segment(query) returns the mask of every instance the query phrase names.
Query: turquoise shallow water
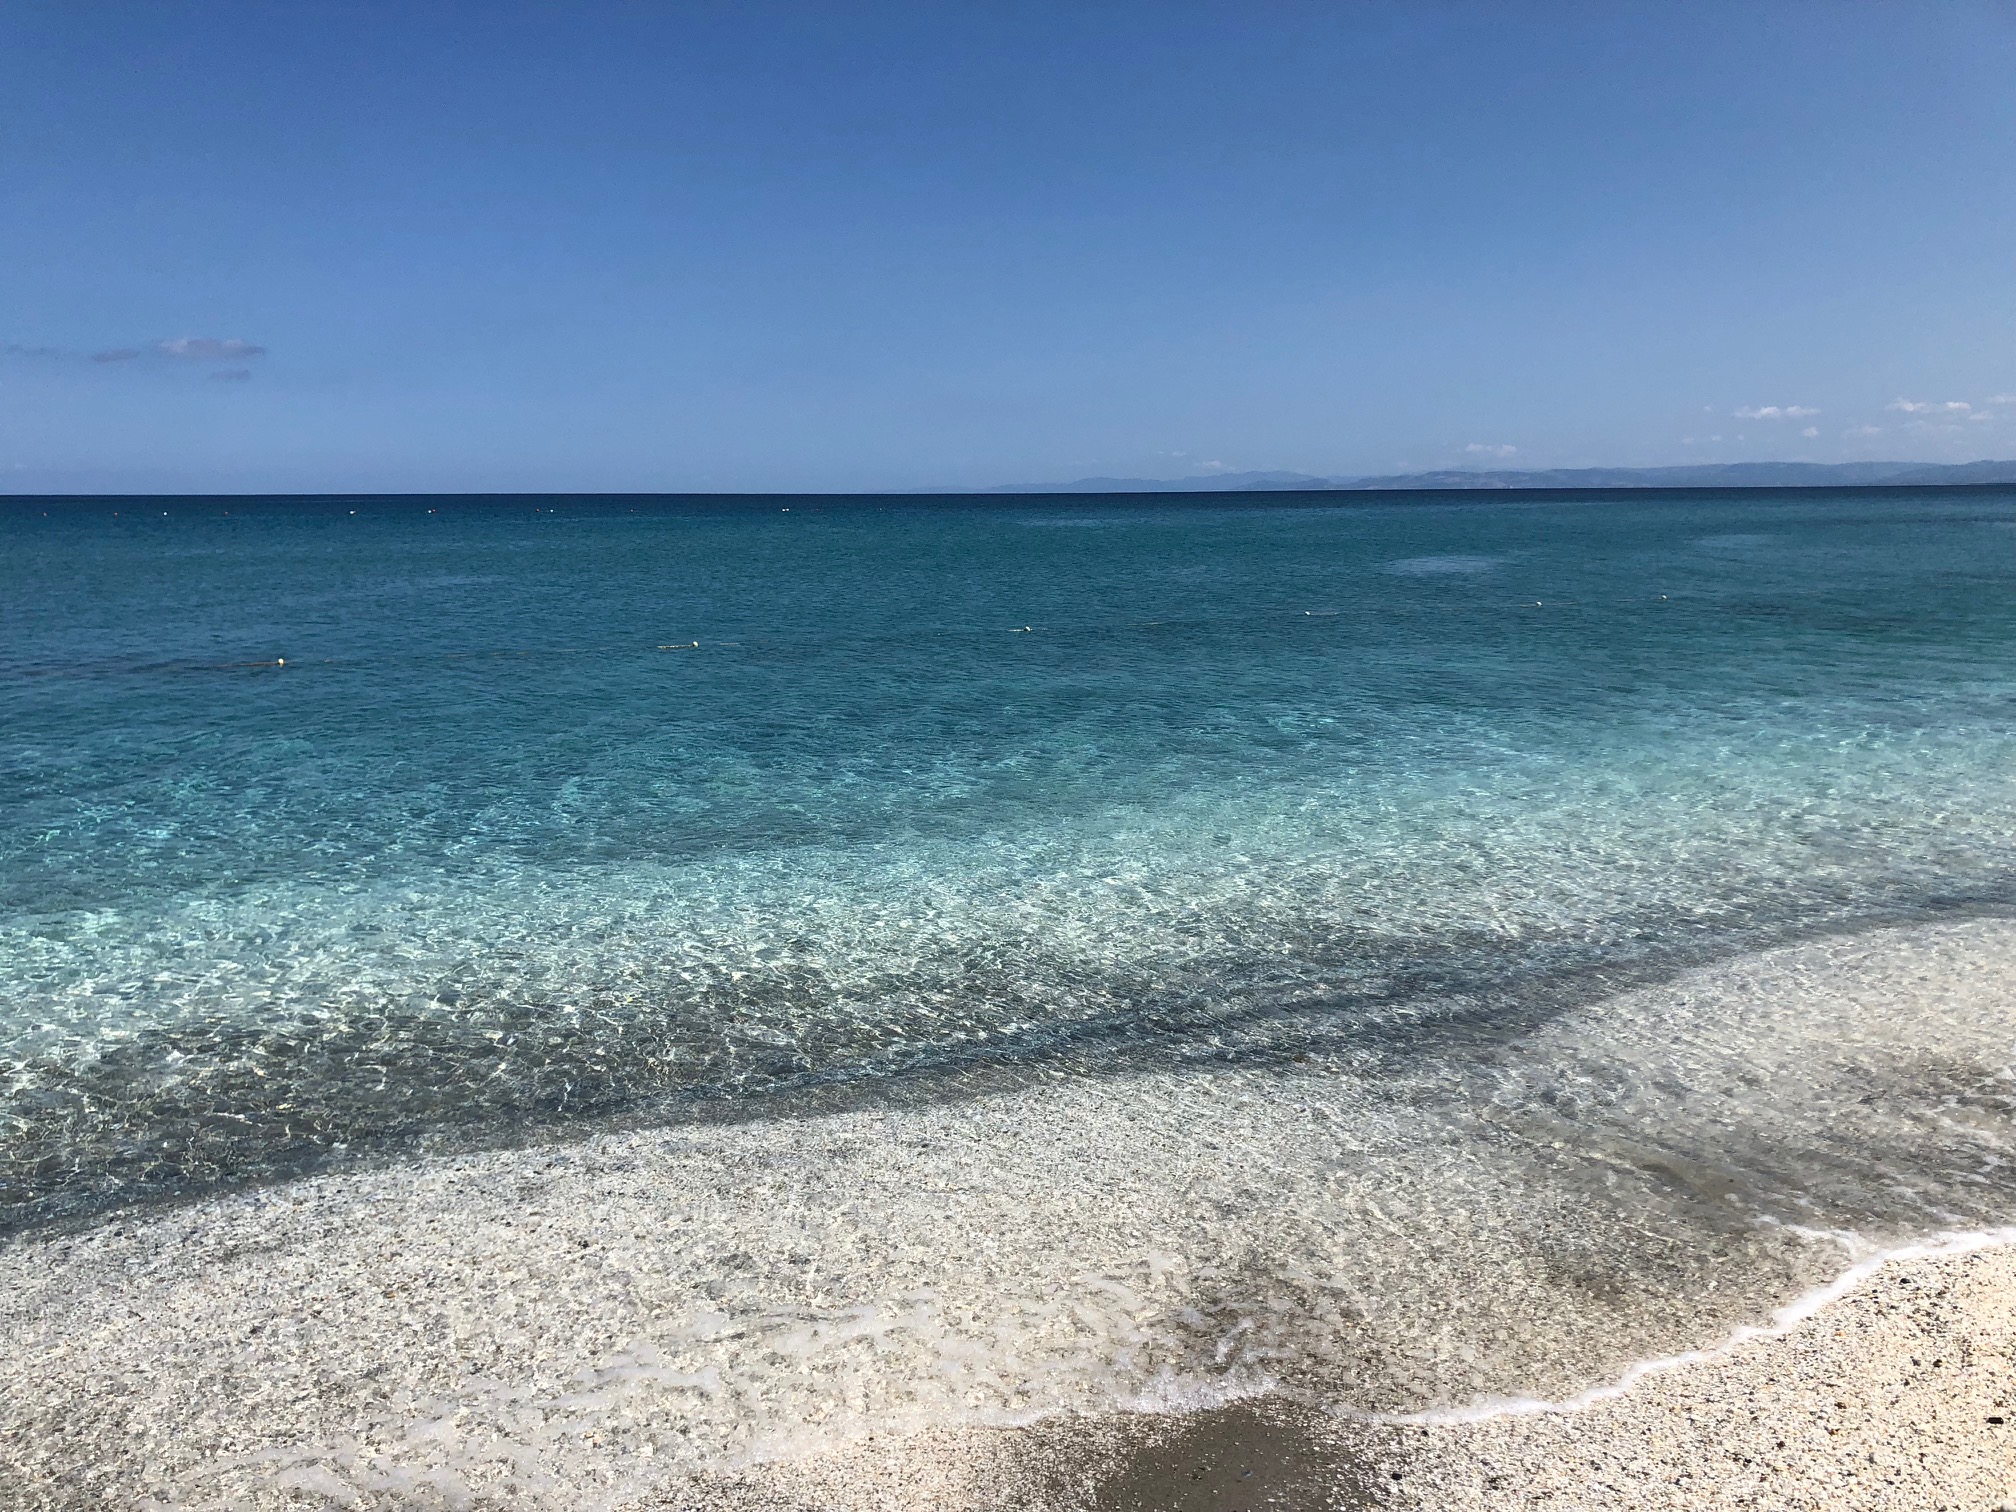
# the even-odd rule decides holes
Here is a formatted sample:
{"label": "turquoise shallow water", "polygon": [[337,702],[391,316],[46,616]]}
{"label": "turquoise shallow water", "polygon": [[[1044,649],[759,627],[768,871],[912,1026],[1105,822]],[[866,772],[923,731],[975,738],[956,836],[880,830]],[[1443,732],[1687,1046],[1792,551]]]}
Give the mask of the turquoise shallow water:
{"label": "turquoise shallow water", "polygon": [[0,1194],[10,1226],[450,1138],[501,1140],[575,1118],[781,1110],[810,1089],[937,1093],[997,1073],[1117,1073],[1139,1063],[1320,1061],[1462,1021],[1432,1052],[1450,1057],[1601,983],[1811,930],[2016,903],[2016,492],[1405,500],[131,500],[0,503]]}

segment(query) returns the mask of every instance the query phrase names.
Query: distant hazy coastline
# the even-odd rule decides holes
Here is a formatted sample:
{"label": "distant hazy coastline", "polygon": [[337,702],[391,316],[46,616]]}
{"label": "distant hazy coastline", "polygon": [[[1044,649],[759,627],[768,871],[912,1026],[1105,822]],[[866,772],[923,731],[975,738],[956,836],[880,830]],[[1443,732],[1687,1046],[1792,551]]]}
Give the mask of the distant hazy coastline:
{"label": "distant hazy coastline", "polygon": [[913,491],[939,493],[1239,492],[1243,491],[1630,488],[1691,488],[1925,486],[1981,485],[2016,482],[2016,461],[1983,460],[1959,465],[1877,461],[1829,464],[1802,462],[1760,462],[1640,468],[1600,467],[1517,470],[1448,469],[1388,475],[1325,477],[1285,471],[1244,471],[1175,479],[1091,477],[1064,482],[1004,485],[983,489],[937,489]]}

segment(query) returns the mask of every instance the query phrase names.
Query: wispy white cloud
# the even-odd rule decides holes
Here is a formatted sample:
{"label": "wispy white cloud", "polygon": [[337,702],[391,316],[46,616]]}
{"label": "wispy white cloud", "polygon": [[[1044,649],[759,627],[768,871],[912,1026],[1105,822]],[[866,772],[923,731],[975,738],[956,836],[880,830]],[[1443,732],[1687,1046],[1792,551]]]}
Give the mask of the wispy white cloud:
{"label": "wispy white cloud", "polygon": [[1815,438],[1819,436],[1820,432],[1818,426],[1809,426],[1802,429],[1800,433],[1804,438]]}
{"label": "wispy white cloud", "polygon": [[1493,444],[1477,442],[1472,442],[1465,445],[1464,450],[1467,454],[1478,455],[1486,455],[1503,459],[1515,455],[1518,450],[1517,446],[1509,444]]}
{"label": "wispy white cloud", "polygon": [[1915,401],[1900,397],[1886,406],[1891,411],[1913,415],[1965,415],[1972,411],[1973,405],[1962,401]]}
{"label": "wispy white cloud", "polygon": [[119,347],[92,353],[92,361],[99,363],[122,363],[150,357],[162,357],[191,362],[226,362],[239,363],[266,355],[266,347],[237,338],[184,337],[158,341],[144,347]]}
{"label": "wispy white cloud", "polygon": [[1821,411],[1817,408],[1798,405],[1743,406],[1731,412],[1734,417],[1748,420],[1771,419],[1803,419],[1819,415]]}
{"label": "wispy white cloud", "polygon": [[1884,427],[1865,424],[1844,429],[1841,434],[1848,438],[1864,438],[1882,434]]}
{"label": "wispy white cloud", "polygon": [[157,342],[158,350],[171,357],[194,361],[239,361],[264,355],[266,351],[264,347],[236,338],[185,337]]}

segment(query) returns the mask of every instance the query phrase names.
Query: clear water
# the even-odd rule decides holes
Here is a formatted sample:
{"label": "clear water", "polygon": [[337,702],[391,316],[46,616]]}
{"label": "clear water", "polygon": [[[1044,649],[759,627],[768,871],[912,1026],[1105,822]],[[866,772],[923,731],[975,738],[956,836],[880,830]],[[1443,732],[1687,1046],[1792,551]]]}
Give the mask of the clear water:
{"label": "clear water", "polygon": [[1308,503],[1141,500],[135,500],[0,504],[0,1200],[10,1227],[451,1140],[494,1143],[585,1118],[765,1117],[833,1096],[932,1099],[1034,1076],[1300,1067],[1430,1051],[1447,1072],[1602,989],[1796,934],[2016,903],[2016,492]]}

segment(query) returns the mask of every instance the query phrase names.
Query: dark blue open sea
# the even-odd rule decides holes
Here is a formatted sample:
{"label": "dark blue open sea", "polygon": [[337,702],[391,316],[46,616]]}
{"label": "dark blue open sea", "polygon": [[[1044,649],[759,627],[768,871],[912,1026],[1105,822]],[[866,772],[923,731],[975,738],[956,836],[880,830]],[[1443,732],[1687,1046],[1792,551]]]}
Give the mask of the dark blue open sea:
{"label": "dark blue open sea", "polygon": [[[1912,1232],[2016,1221],[2007,1041],[1958,1010],[1875,1044],[1801,1019],[1798,995],[1733,997],[1667,1039],[1661,1016],[1604,1017],[1602,1064],[1566,1065],[1592,1004],[1789,943],[1847,949],[1876,930],[1997,918],[2016,904],[2016,491],[1867,491],[1716,494],[949,498],[174,498],[0,502],[0,1216],[15,1241],[321,1171],[347,1172],[622,1128],[750,1128],[864,1110],[948,1108],[1047,1087],[1092,1090],[1076,1138],[1143,1085],[1294,1086],[1313,1127],[1397,1129],[1436,1098],[1436,1165],[1365,1208],[1365,1234],[1455,1232],[1435,1212],[1475,1150],[1511,1149],[1584,1192],[1626,1177],[1753,1223]],[[1363,1130],[1300,1173],[1286,1144],[1252,1157],[1253,1180],[1315,1183],[1286,1206],[1314,1226]],[[1314,1260],[1271,1238],[1246,1278],[1285,1319]],[[1102,1201],[1121,1210],[1160,1173],[1114,1143]],[[1789,1081],[1821,1054],[1843,1058],[1788,1132]],[[1602,1256],[1553,1257],[1549,1274],[1599,1292]],[[946,1189],[984,1188],[989,1155]]]}

